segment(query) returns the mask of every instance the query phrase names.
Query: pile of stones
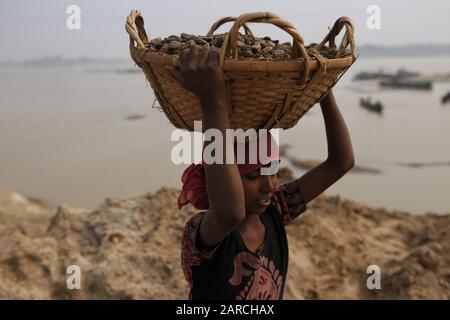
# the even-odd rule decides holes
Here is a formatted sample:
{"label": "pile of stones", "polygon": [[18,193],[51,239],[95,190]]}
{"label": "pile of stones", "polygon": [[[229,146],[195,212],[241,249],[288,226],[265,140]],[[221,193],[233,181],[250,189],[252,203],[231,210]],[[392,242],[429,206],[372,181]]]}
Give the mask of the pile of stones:
{"label": "pile of stones", "polygon": [[[280,60],[288,60],[291,58],[292,44],[289,42],[280,43],[279,40],[273,40],[267,36],[261,38],[249,35],[238,33],[238,38],[237,42],[238,48],[238,59],[249,59],[273,61]],[[164,39],[158,38],[151,39],[148,46],[152,51],[167,54],[179,55],[182,50],[193,45],[203,46],[208,43],[212,50],[219,50],[222,46],[227,34],[218,34],[211,36],[199,36],[183,33],[180,36],[172,35]],[[323,56],[330,59],[335,58],[337,50],[325,46],[319,51]],[[308,53],[317,44],[312,44],[305,47]],[[348,49],[343,55],[351,54]]]}

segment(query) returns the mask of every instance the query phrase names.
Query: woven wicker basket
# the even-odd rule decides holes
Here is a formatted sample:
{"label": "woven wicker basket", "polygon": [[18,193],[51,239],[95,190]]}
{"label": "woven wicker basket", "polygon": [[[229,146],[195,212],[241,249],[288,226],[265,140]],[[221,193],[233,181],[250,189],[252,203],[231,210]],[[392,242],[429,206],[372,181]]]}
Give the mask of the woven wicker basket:
{"label": "woven wicker basket", "polygon": [[[347,17],[339,18],[320,44],[308,46],[306,50],[302,38],[292,24],[272,13],[262,12],[241,15],[237,18],[225,17],[216,22],[206,35],[211,36],[223,23],[235,21],[227,35],[220,50],[220,64],[224,71],[230,100],[230,123],[232,128],[253,129],[292,128],[306,112],[316,103],[320,101],[329,89],[335,85],[340,78],[356,59],[353,22]],[[142,68],[164,113],[175,127],[193,131],[194,121],[203,119],[199,98],[179,85],[165,70],[165,66],[179,67],[178,56],[151,51],[148,38],[144,28],[144,22],[139,11],[132,11],[128,17],[125,26],[130,38],[130,52],[132,58],[138,66]],[[291,35],[293,39],[291,59],[283,61],[264,61],[253,59],[237,59],[237,43],[238,31],[242,26],[247,34],[252,34],[246,22],[269,23],[282,29]],[[337,49],[336,58],[328,59],[318,52],[328,41],[328,47]],[[345,25],[345,32],[339,48],[336,47],[335,39]],[[351,50],[346,50],[349,45]]]}

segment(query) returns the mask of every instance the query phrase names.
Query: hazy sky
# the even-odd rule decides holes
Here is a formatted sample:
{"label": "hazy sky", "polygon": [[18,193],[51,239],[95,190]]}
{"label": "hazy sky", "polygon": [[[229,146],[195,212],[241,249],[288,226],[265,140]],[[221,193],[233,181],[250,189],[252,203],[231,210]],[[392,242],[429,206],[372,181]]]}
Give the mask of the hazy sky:
{"label": "hazy sky", "polygon": [[[271,11],[290,21],[298,28],[306,43],[319,42],[327,32],[327,26],[332,25],[337,18],[344,15],[350,16],[356,24],[356,36],[357,44],[383,44],[387,45],[419,43],[449,43],[450,17],[450,0],[415,1],[397,0],[352,0],[330,1],[319,0],[311,1],[289,0],[230,0],[224,1],[202,0],[172,0],[168,1],[154,0],[131,1],[107,0],[42,0],[36,1],[28,0],[2,1],[0,3],[0,36],[1,42],[0,61],[11,60],[21,60],[46,56],[60,55],[70,58],[82,56],[115,58],[116,57],[128,57],[128,38],[124,30],[125,19],[130,10],[136,8],[142,11],[149,37],[163,37],[184,32],[204,35],[216,20],[227,15],[237,15],[248,12]],[[72,31],[67,29],[66,22],[68,15],[65,10],[70,4],[78,5],[81,10],[81,30]],[[369,30],[366,26],[368,15],[365,11],[369,5],[378,5],[381,10],[381,30]],[[288,36],[276,27],[258,24],[250,25],[256,35],[267,35],[283,40],[290,40]],[[218,31],[225,32],[232,24],[228,24]]]}

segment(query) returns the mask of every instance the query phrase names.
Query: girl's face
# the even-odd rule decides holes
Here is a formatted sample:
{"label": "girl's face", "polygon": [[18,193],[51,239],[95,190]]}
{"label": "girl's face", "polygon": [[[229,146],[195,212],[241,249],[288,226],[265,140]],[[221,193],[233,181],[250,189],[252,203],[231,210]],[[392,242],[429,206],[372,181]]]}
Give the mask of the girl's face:
{"label": "girl's face", "polygon": [[260,175],[260,168],[243,176],[242,175],[242,179],[245,197],[245,201],[246,215],[253,214],[259,214],[263,213],[270,203],[270,196],[272,192],[278,188],[279,184],[278,180],[276,175]]}

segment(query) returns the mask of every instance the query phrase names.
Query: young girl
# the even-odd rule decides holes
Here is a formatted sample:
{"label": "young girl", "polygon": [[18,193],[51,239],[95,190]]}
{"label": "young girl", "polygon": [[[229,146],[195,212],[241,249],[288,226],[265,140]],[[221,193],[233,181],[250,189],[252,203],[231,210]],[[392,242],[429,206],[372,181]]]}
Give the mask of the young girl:
{"label": "young girl", "polygon": [[[269,299],[282,299],[284,290],[288,264],[288,248],[285,227],[306,210],[306,204],[315,198],[338,180],[354,166],[354,156],[348,131],[331,91],[320,102],[326,128],[328,151],[327,160],[294,181],[280,186],[275,175],[261,175],[262,166],[270,166],[272,161],[280,161],[278,149],[270,149],[272,139],[269,135],[266,142],[271,156],[264,163],[258,156],[256,165],[249,162],[249,148],[246,148],[246,164],[212,164],[190,165],[182,175],[183,187],[178,202],[180,208],[189,202],[201,211],[189,219],[185,227],[182,240],[182,265],[185,276],[191,288],[188,298],[195,299],[236,299],[240,300]],[[200,100],[203,112],[203,123],[205,129],[216,128],[226,137],[225,130],[230,127],[228,113],[229,108],[223,71],[218,63],[218,53],[207,46],[191,46],[180,54],[180,71],[167,66],[167,72],[185,88],[197,95]],[[226,158],[226,142],[223,138],[223,163]]]}

